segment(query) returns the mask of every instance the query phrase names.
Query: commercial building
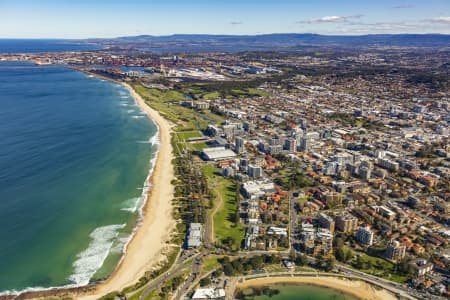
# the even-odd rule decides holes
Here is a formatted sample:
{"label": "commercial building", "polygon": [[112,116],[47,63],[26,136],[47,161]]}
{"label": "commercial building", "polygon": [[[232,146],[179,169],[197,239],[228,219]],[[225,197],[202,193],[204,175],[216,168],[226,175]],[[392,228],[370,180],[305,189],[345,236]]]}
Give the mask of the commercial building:
{"label": "commercial building", "polygon": [[243,151],[244,153],[244,144],[245,142],[243,138],[239,136],[238,135],[235,139],[235,152],[238,154],[242,153]]}
{"label": "commercial building", "polygon": [[224,289],[218,288],[203,288],[201,289],[197,289],[194,293],[191,299],[194,300],[205,300],[209,299],[224,300],[226,295]]}
{"label": "commercial building", "polygon": [[250,177],[259,178],[257,177],[262,177],[262,168],[260,166],[256,166],[251,164],[248,166],[247,172]]}
{"label": "commercial building", "polygon": [[251,199],[256,199],[260,197],[265,195],[267,193],[275,193],[276,191],[274,183],[270,180],[268,179],[264,179],[266,180],[251,181],[245,182],[247,183],[242,184],[241,189],[242,193],[246,198]]}
{"label": "commercial building", "polygon": [[207,148],[202,151],[202,157],[206,160],[218,161],[221,160],[230,159],[236,157],[236,153],[231,150],[224,147],[215,147],[211,148]]}

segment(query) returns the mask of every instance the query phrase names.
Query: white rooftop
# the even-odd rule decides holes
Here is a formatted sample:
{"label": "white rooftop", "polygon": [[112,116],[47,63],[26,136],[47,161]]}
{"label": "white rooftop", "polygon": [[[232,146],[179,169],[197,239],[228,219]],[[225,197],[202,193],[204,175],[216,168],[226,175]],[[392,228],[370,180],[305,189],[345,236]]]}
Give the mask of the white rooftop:
{"label": "white rooftop", "polygon": [[225,291],[224,289],[204,288],[202,289],[197,289],[192,297],[193,300],[208,299],[217,299],[224,298],[225,296]]}

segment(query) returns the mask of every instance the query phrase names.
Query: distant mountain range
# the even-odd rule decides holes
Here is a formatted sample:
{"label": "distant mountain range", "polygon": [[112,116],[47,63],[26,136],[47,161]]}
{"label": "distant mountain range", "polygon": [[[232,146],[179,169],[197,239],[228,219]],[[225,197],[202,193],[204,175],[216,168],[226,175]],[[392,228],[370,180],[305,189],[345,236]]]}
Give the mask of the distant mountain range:
{"label": "distant mountain range", "polygon": [[304,46],[388,46],[415,47],[450,47],[450,35],[436,34],[379,34],[355,36],[335,36],[304,33],[305,34],[274,34],[252,35],[218,35],[196,34],[179,34],[164,36],[158,36],[146,35],[121,37],[110,39],[89,39],[88,41],[105,45],[106,44],[119,46],[128,44],[129,45],[147,47],[158,47],[170,45],[221,46],[225,47],[240,46],[270,48],[293,48]]}

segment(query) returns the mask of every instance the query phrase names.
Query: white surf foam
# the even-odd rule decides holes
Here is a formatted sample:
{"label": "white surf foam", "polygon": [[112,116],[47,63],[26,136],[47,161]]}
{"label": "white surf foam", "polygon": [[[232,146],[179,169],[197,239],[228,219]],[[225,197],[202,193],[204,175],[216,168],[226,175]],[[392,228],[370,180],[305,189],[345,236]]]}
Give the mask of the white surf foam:
{"label": "white surf foam", "polygon": [[132,118],[135,119],[140,119],[145,118],[145,116],[139,115],[133,115]]}
{"label": "white surf foam", "polygon": [[126,235],[120,236],[116,239],[116,241],[109,252],[112,254],[122,254],[125,246],[128,242],[130,238],[129,234]]}
{"label": "white surf foam", "polygon": [[115,239],[119,235],[119,230],[125,227],[125,224],[118,224],[114,225],[110,225],[96,228],[90,235],[91,241],[87,249],[77,255],[77,260],[73,263],[74,273],[68,279],[76,285],[87,285],[92,277],[102,266],[110,251]]}
{"label": "white surf foam", "polygon": [[141,197],[134,197],[136,198],[132,198],[125,201],[123,205],[124,207],[120,208],[122,209],[120,210],[127,211],[134,213],[138,209],[140,200],[141,200]]}
{"label": "white surf foam", "polygon": [[[87,249],[77,255],[77,259],[74,263],[75,272],[68,278],[74,283],[57,287],[32,287],[17,291],[16,290],[0,292],[0,296],[7,295],[18,295],[25,292],[39,291],[43,291],[62,288],[72,288],[87,285],[92,277],[102,266],[105,260],[110,253],[122,253],[120,260],[116,266],[116,268],[121,264],[124,258],[128,244],[132,239],[142,223],[142,211],[148,199],[148,195],[151,185],[149,181],[152,175],[157,157],[159,153],[159,145],[160,141],[159,128],[157,125],[157,132],[147,141],[142,142],[150,144],[153,150],[151,159],[149,161],[149,171],[147,177],[144,182],[143,187],[137,189],[142,191],[140,199],[137,203],[137,207],[134,213],[138,210],[139,216],[138,221],[131,234],[123,235],[119,234],[119,230],[125,227],[125,224],[117,225],[109,225],[95,229],[90,235],[92,240]],[[125,102],[121,102],[122,107],[130,105]]]}

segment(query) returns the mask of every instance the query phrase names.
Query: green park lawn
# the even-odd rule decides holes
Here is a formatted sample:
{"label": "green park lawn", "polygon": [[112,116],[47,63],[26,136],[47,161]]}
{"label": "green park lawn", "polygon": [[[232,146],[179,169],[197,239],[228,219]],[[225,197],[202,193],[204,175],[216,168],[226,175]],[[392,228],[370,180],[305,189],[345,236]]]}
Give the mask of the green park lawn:
{"label": "green park lawn", "polygon": [[235,223],[230,220],[231,217],[236,214],[237,207],[236,200],[236,185],[234,181],[214,173],[218,172],[218,170],[214,165],[207,165],[202,168],[203,173],[207,177],[209,186],[216,195],[216,200],[213,207],[220,205],[220,195],[222,198],[222,203],[213,217],[214,221],[214,232],[218,241],[221,242],[230,237],[234,240],[234,242],[231,250],[238,250],[244,237],[244,227],[239,223]]}

